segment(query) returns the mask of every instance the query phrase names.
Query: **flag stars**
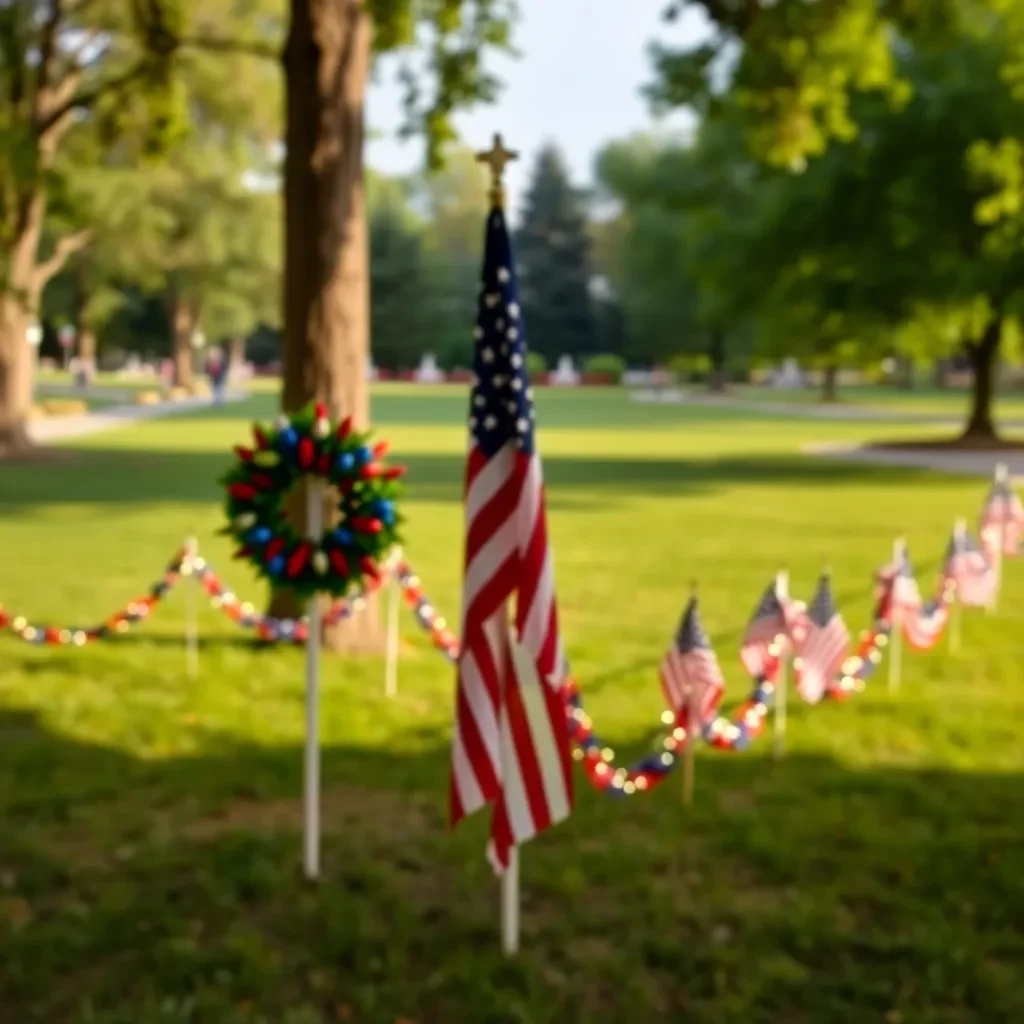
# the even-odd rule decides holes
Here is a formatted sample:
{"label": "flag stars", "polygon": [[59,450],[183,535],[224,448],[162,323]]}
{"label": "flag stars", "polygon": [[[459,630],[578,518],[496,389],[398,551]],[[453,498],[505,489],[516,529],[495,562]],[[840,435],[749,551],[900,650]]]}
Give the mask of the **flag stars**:
{"label": "flag stars", "polygon": [[500,283],[508,283],[510,279],[510,273],[508,268],[500,267],[497,272],[497,277]]}
{"label": "flag stars", "polygon": [[474,398],[474,405],[479,408],[481,408],[486,405],[486,400],[483,396],[478,394]]}
{"label": "flag stars", "polygon": [[517,302],[510,302],[507,307],[507,312],[510,319],[518,319],[520,310]]}
{"label": "flag stars", "polygon": [[515,327],[509,327],[506,335],[509,340],[516,340],[519,335],[518,329]]}
{"label": "flag stars", "polygon": [[492,415],[488,415],[484,420],[483,424],[485,429],[489,430],[493,430],[497,425],[497,418]]}
{"label": "flag stars", "polygon": [[474,339],[479,340],[483,338],[484,334],[483,328],[478,325],[474,328]]}
{"label": "flag stars", "polygon": [[497,306],[500,300],[500,295],[497,293],[487,293],[484,298],[485,303],[488,308],[493,308]]}
{"label": "flag stars", "polygon": [[521,391],[523,386],[522,380],[518,377],[514,377],[511,382],[511,387],[513,391]]}
{"label": "flag stars", "polygon": [[510,361],[512,366],[517,369],[522,366],[523,362],[522,356],[518,353],[514,353],[511,357]]}
{"label": "flag stars", "polygon": [[489,364],[493,362],[495,357],[495,354],[493,349],[489,347],[485,347],[481,349],[481,358],[483,362]]}
{"label": "flag stars", "polygon": [[529,423],[528,419],[524,417],[520,417],[516,422],[516,427],[519,433],[525,434],[529,428]]}

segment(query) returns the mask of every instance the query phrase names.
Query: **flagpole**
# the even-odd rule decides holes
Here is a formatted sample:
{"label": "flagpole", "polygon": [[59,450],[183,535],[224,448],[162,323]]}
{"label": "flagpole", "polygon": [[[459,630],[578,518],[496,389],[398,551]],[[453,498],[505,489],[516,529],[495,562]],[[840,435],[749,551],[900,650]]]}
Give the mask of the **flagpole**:
{"label": "flagpole", "polygon": [[[779,665],[775,689],[774,742],[774,755],[777,759],[783,757],[787,720],[788,654],[785,644],[785,638],[781,635],[774,640],[778,648]],[[789,600],[789,575],[787,570],[781,570],[777,573],[775,587],[776,595],[780,602]]]}
{"label": "flagpole", "polygon": [[[307,604],[306,679],[304,786],[304,871],[307,879],[314,880],[320,876],[320,785],[319,712],[319,676],[322,633],[322,620],[318,593],[314,594]],[[323,533],[324,496],[322,483],[313,478],[307,478],[306,503],[307,536],[318,539]]]}
{"label": "flagpole", "polygon": [[[961,648],[962,632],[962,605],[959,594],[959,586],[957,585],[953,594],[953,599],[950,609],[949,636],[949,650],[951,654],[958,654]],[[964,549],[964,545],[966,529],[966,520],[962,517],[957,517],[954,524],[954,537],[955,551],[961,553]]]}
{"label": "flagpole", "polygon": [[[513,845],[509,852],[508,864],[501,876],[501,938],[503,955],[510,957],[519,952],[520,901],[520,853],[517,845]],[[505,202],[503,175],[506,164],[518,158],[518,153],[505,149],[501,134],[494,134],[491,150],[476,153],[476,160],[488,166],[491,178],[489,197],[492,212],[503,210]],[[501,746],[502,776],[503,780],[509,777],[509,760],[511,756],[503,729],[499,729],[499,739]],[[508,644],[516,643],[514,627],[509,623]],[[504,706],[501,713],[505,714]]]}
{"label": "flagpole", "polygon": [[[688,688],[687,699],[688,716],[686,734],[686,745],[684,753],[683,790],[683,803],[685,807],[692,807],[694,797],[695,777],[695,763],[697,740],[699,733],[697,723],[699,711],[697,697],[697,687],[691,682]],[[697,584],[695,580],[691,585],[691,597],[696,597],[697,589]]]}
{"label": "flagpole", "polygon": [[[892,581],[891,609],[890,656],[889,665],[889,693],[896,693],[900,687],[901,668],[902,638],[903,625],[902,620],[902,610],[895,600],[896,577]],[[899,537],[893,543],[893,564],[898,575],[904,557],[906,544],[905,538]]]}
{"label": "flagpole", "polygon": [[397,575],[392,571],[389,599],[386,654],[385,696],[393,699],[397,693],[397,683],[399,648],[399,622],[400,596]]}
{"label": "flagpole", "polygon": [[[998,604],[1001,590],[1006,533],[1006,521],[1009,510],[1009,502],[1004,498],[1000,496],[1000,515],[998,545],[998,550],[994,558],[993,569],[995,576],[991,603],[987,606],[987,610],[990,614],[996,611]],[[1008,478],[1008,467],[1006,463],[998,463],[995,468],[994,479],[996,484],[1007,484]]]}

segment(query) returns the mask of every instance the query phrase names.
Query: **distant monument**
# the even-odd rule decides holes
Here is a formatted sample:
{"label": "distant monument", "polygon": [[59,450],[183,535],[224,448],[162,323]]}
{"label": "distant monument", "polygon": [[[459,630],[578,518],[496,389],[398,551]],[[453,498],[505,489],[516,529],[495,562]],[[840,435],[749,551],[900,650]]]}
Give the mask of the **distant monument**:
{"label": "distant monument", "polygon": [[367,380],[372,382],[378,380],[379,374],[372,358],[368,358],[367,363]]}
{"label": "distant monument", "polygon": [[804,374],[796,360],[788,357],[782,364],[781,368],[772,375],[771,382],[773,387],[784,389],[794,389],[803,388],[806,383]]}
{"label": "distant monument", "polygon": [[442,371],[440,371],[437,365],[435,356],[430,353],[425,353],[421,360],[420,365],[415,374],[415,381],[422,383],[434,383],[441,382],[445,379]]}
{"label": "distant monument", "polygon": [[559,358],[557,369],[550,375],[550,384],[558,386],[577,386],[580,382],[580,375],[575,368],[571,356],[563,356]]}

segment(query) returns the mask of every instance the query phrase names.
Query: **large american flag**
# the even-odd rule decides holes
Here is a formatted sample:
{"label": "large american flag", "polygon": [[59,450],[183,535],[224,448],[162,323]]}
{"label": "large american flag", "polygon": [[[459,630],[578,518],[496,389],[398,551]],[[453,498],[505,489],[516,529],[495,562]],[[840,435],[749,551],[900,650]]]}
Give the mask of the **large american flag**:
{"label": "large american flag", "polygon": [[[477,325],[465,490],[466,540],[462,630],[463,644],[459,662],[450,798],[452,823],[494,802],[488,857],[498,873],[508,866],[510,849],[568,816],[572,805],[569,742],[563,692],[564,665],[558,627],[551,549],[548,542],[541,462],[535,446],[533,401],[525,366],[526,348],[510,240],[503,212],[498,208],[489,214]],[[511,600],[515,598],[513,637],[510,631]]]}
{"label": "large american flag", "polygon": [[675,713],[677,723],[687,731],[688,737],[691,729],[690,708],[695,705],[700,721],[693,726],[695,730],[708,721],[722,699],[725,684],[717,659],[700,619],[696,597],[692,597],[687,605],[675,637],[661,664],[661,684],[668,707]]}
{"label": "large american flag", "polygon": [[748,624],[741,642],[740,659],[749,674],[756,677],[765,673],[770,659],[768,648],[780,640],[784,644],[788,642],[788,635],[793,625],[792,603],[779,597],[777,586],[777,581],[773,581],[765,590]]}
{"label": "large american flag", "polygon": [[836,609],[828,575],[821,575],[815,596],[808,609],[806,628],[806,633],[798,648],[794,666],[798,689],[803,699],[812,704],[820,700],[844,661],[850,638],[846,625]]}
{"label": "large american flag", "polygon": [[979,524],[979,532],[983,546],[990,553],[999,554],[1002,545],[1001,554],[1011,557],[1017,555],[1024,522],[1024,506],[1008,480],[996,479],[993,483],[982,509]]}
{"label": "large american flag", "polygon": [[951,537],[947,548],[943,569],[943,577],[954,584],[957,601],[964,606],[979,607],[988,605],[994,596],[997,580],[996,575],[974,537],[965,530],[956,530]]}

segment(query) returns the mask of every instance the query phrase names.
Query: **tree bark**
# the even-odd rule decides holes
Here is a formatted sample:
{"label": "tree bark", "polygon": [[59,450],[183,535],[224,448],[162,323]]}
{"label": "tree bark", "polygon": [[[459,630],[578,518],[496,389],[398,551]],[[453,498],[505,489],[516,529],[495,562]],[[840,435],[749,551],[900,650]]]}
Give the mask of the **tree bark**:
{"label": "tree bark", "polygon": [[[369,412],[366,373],[369,344],[369,275],[363,156],[365,95],[371,59],[373,21],[360,0],[291,0],[291,27],[284,55],[286,86],[285,241],[283,357],[283,410],[293,413],[314,399],[325,403],[334,418],[351,415],[357,425],[366,426]],[[376,604],[325,636],[326,646],[348,649],[377,649],[381,640]],[[294,616],[300,611],[291,592],[276,590],[270,604],[271,614]],[[304,496],[298,493],[291,513],[297,522],[304,521]]]}
{"label": "tree bark", "polygon": [[967,352],[973,372],[973,383],[971,411],[962,438],[995,440],[997,436],[992,415],[992,404],[995,388],[995,373],[1002,330],[1002,317],[996,314],[989,322],[980,338],[967,344]]}
{"label": "tree bark", "polygon": [[834,402],[838,400],[838,367],[834,365],[828,365],[824,370],[822,386],[822,402]]}
{"label": "tree bark", "polygon": [[176,386],[189,388],[193,386],[195,379],[193,361],[192,340],[197,324],[196,309],[182,295],[172,289],[168,296],[168,317],[171,333],[173,372],[172,382]]}
{"label": "tree bark", "polygon": [[726,349],[725,336],[721,332],[715,331],[710,334],[708,353],[711,367],[708,382],[709,390],[716,393],[720,393],[726,390]]}
{"label": "tree bark", "polygon": [[27,428],[32,404],[32,352],[26,337],[30,316],[22,304],[14,297],[0,295],[0,456],[15,454],[31,446]]}

